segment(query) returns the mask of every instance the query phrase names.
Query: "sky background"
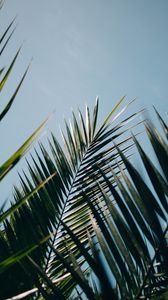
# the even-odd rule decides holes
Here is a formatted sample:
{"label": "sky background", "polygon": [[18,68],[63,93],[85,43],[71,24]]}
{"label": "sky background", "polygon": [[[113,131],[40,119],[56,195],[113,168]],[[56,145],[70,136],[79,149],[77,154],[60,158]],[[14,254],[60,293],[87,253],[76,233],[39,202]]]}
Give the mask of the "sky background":
{"label": "sky background", "polygon": [[[106,116],[121,97],[127,94],[127,102],[137,96],[137,100],[132,109],[136,111],[143,107],[151,109],[153,103],[162,114],[167,111],[168,63],[168,37],[167,33],[168,25],[168,0],[162,0],[56,0],[6,0],[4,7],[0,12],[0,29],[1,35],[14,16],[17,16],[17,28],[9,45],[1,59],[1,66],[8,65],[19,47],[23,42],[23,47],[14,69],[1,96],[1,109],[5,104],[33,56],[31,67],[14,104],[8,114],[1,123],[1,150],[0,163],[4,162],[25,140],[54,109],[54,116],[47,126],[58,135],[59,125],[63,126],[63,118],[71,117],[71,109],[82,108],[87,103],[90,107],[94,106],[96,96],[100,97],[100,112],[102,120]],[[1,182],[1,202],[11,195],[12,184],[19,180],[15,170]],[[20,171],[24,165],[23,161],[15,168]]]}

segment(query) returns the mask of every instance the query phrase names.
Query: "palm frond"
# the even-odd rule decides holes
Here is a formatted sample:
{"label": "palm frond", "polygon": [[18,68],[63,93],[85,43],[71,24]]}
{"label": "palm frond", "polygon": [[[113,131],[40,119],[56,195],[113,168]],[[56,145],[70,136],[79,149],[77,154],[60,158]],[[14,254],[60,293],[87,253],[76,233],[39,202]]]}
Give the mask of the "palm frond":
{"label": "palm frond", "polygon": [[[25,180],[21,175],[22,194],[17,188],[15,192],[16,206],[26,194],[31,194],[32,191],[54,173],[57,174],[50,181],[46,183],[44,188],[39,190],[13,214],[10,222],[16,236],[22,239],[20,247],[24,246],[26,241],[23,242],[23,236],[32,243],[36,240],[31,230],[24,230],[30,226],[30,220],[38,237],[45,236],[50,233],[52,236],[48,245],[44,247],[44,252],[37,249],[31,256],[52,281],[60,277],[66,265],[67,247],[71,247],[71,255],[81,266],[83,271],[84,260],[81,256],[79,246],[76,245],[71,236],[66,236],[66,248],[62,233],[62,227],[65,223],[70,230],[80,241],[89,250],[88,239],[88,229],[91,233],[95,233],[90,218],[90,207],[87,203],[94,203],[99,196],[103,202],[103,196],[97,182],[98,180],[105,192],[109,193],[109,187],[107,183],[104,179],[104,176],[109,176],[113,183],[115,178],[111,172],[111,166],[118,174],[119,170],[115,159],[119,156],[113,144],[115,140],[128,157],[132,146],[131,137],[125,138],[130,129],[125,127],[138,116],[138,112],[134,114],[115,125],[111,129],[110,118],[124,98],[123,98],[110,113],[98,130],[97,127],[97,121],[99,102],[97,98],[92,120],[89,108],[86,108],[86,123],[80,111],[79,112],[79,121],[73,112],[72,124],[65,123],[66,133],[62,133],[65,149],[62,148],[53,134],[49,140],[49,145],[50,153],[40,142],[41,155],[36,151],[37,160],[32,156],[34,166],[28,163],[31,180],[25,174]],[[67,286],[62,284],[63,294],[67,294],[66,290]],[[61,261],[55,251],[58,251],[59,255],[65,259],[65,262]],[[80,277],[77,276],[75,280],[79,285]],[[128,105],[121,111],[124,112]],[[104,175],[99,171],[101,169]],[[25,223],[24,227],[20,225]],[[114,121],[116,124],[117,117]]]}
{"label": "palm frond", "polygon": [[[50,236],[49,232],[44,236],[39,230],[37,234],[30,230],[30,236],[33,232],[33,238],[23,242],[20,247],[18,243],[19,234],[17,238],[18,226],[21,225],[23,220],[19,219],[19,215],[18,208],[28,201],[39,189],[43,187],[46,183],[53,175],[42,183],[42,182],[29,194],[24,197],[21,196],[20,201],[16,203],[5,212],[4,213],[5,203],[1,205],[0,212],[0,227],[1,225],[0,234],[0,265],[2,281],[1,282],[3,288],[0,294],[0,298],[3,299],[7,296],[4,295],[12,296],[15,291],[15,287],[18,283],[18,287],[16,291],[22,291],[22,274],[29,289],[33,283],[28,269],[24,265],[20,266],[20,260],[25,261],[25,257],[29,254],[40,248],[43,249],[46,242]],[[0,166],[0,182],[6,175],[16,164],[29,148],[32,143],[46,123],[47,119],[23,144],[5,163]],[[0,38],[0,58],[6,48],[16,28],[12,29],[15,21],[15,17]],[[6,85],[6,83],[11,73],[13,73],[13,69],[19,54],[20,50],[19,48],[11,63],[4,74],[5,67],[1,67],[0,71],[0,75],[2,78],[0,81],[0,92]],[[11,107],[22,84],[27,73],[29,66],[28,66],[19,83],[16,87],[14,92],[7,104],[0,114],[0,122],[4,118]],[[17,274],[20,280],[18,281],[11,277],[10,272],[12,269],[12,274]],[[9,292],[7,280],[12,281],[11,285],[11,289]],[[12,219],[16,221],[17,225],[12,227]],[[33,276],[34,280],[38,286],[37,276]],[[2,8],[4,1],[0,1],[0,9]],[[44,256],[44,250],[39,250],[43,252]],[[19,220],[17,224],[17,220]]]}
{"label": "palm frond", "polygon": [[[22,287],[17,288],[18,293],[37,287],[39,293],[46,299],[51,296],[60,299],[72,299],[76,297],[80,299],[107,299],[107,294],[113,299],[146,299],[165,292],[168,280],[167,241],[167,198],[168,194],[167,169],[168,154],[166,142],[159,132],[148,122],[144,122],[146,131],[159,163],[159,168],[147,155],[138,141],[138,135],[128,135],[135,125],[129,125],[141,112],[133,114],[116,124],[117,118],[123,114],[128,105],[110,121],[113,114],[125,98],[122,98],[97,130],[97,123],[99,103],[97,98],[92,117],[90,110],[86,106],[86,121],[79,109],[79,120],[73,112],[71,124],[65,123],[65,133],[61,131],[64,147],[63,149],[53,133],[48,140],[48,150],[40,141],[39,145],[40,153],[36,149],[36,155],[32,157],[33,164],[28,162],[29,175],[20,176],[22,190],[15,188],[15,206],[11,219],[4,221],[4,229],[1,241],[3,258],[22,250],[28,243],[33,244],[50,234],[49,241],[37,248],[27,256],[11,267],[11,274],[17,270]],[[139,154],[151,184],[147,184],[144,178],[130,161],[131,151],[134,144]],[[159,120],[166,136],[166,126],[159,114]],[[16,282],[14,282],[9,293],[16,294]],[[41,182],[46,182],[42,188],[37,189]],[[24,201],[26,195],[30,195],[28,201]],[[5,277],[6,281],[9,275],[6,271]],[[6,290],[3,295],[8,295]],[[57,174],[51,178],[51,174]],[[62,276],[65,280],[59,280]],[[33,278],[29,277],[33,273]]]}

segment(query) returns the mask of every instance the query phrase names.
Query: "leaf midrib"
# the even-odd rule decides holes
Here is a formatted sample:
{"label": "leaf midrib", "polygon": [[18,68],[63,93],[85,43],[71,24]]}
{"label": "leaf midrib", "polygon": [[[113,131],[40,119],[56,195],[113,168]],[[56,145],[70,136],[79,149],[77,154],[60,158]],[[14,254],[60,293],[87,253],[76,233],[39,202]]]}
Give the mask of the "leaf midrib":
{"label": "leaf midrib", "polygon": [[[61,214],[59,218],[59,220],[57,224],[55,233],[53,237],[52,245],[53,247],[56,240],[57,236],[61,221],[65,212],[66,207],[69,200],[69,196],[70,196],[75,183],[77,177],[84,160],[85,160],[85,156],[86,156],[88,151],[89,151],[91,145],[93,144],[94,140],[87,146],[86,144],[86,151],[83,155],[81,160],[80,161],[79,165],[74,175],[72,183],[68,192],[68,194],[65,200],[65,201]],[[48,268],[48,264],[49,266],[50,259],[52,252],[53,252],[51,246],[50,249],[46,264],[45,268],[45,272]]]}

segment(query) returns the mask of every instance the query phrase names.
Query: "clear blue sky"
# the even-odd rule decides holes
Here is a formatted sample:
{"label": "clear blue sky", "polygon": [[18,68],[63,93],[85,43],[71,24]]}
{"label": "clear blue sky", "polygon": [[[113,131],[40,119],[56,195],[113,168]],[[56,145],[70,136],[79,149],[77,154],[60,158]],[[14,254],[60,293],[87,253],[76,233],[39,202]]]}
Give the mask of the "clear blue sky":
{"label": "clear blue sky", "polygon": [[[153,103],[163,115],[167,109],[168,65],[168,37],[167,33],[168,25],[168,0],[163,0],[48,0],[7,0],[0,14],[1,34],[13,17],[17,14],[17,29],[5,54],[1,59],[1,66],[10,62],[14,54],[20,45],[24,41],[22,50],[13,74],[9,80],[7,91],[1,97],[1,107],[5,104],[6,97],[10,94],[33,55],[33,60],[30,70],[13,106],[1,125],[1,163],[10,156],[45,118],[51,111],[56,110],[54,117],[47,126],[58,134],[58,126],[63,123],[63,117],[69,118],[71,114],[71,108],[84,107],[85,103],[93,107],[97,95],[100,99],[100,109],[102,117],[106,115],[120,98],[126,94],[128,100],[138,97],[137,103],[133,106],[135,111],[140,107],[150,107]],[[1,183],[1,194],[5,198],[11,194],[12,183],[16,183],[17,177],[15,171]],[[17,169],[21,169],[22,165],[18,165]]]}

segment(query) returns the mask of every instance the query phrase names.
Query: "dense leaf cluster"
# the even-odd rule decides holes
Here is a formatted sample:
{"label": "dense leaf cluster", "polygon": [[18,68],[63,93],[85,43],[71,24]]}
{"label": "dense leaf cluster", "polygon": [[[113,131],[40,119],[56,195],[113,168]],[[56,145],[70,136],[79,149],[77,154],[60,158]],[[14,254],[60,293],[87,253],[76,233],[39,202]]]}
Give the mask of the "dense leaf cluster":
{"label": "dense leaf cluster", "polygon": [[[164,138],[150,122],[143,121],[145,128],[146,134],[153,148],[158,164],[154,164],[138,142],[137,135],[130,133],[133,128],[138,126],[140,122],[132,123],[141,112],[135,113],[126,118],[123,117],[130,104],[126,105],[117,115],[116,111],[124,100],[124,96],[110,113],[101,126],[97,125],[99,102],[97,98],[92,117],[88,107],[86,107],[86,118],[78,110],[78,119],[73,112],[72,120],[69,124],[65,121],[65,132],[62,132],[63,147],[53,134],[48,139],[48,149],[39,141],[39,149],[28,164],[28,171],[20,176],[21,188],[15,188],[13,205],[6,211],[2,208],[0,218],[1,223],[0,240],[0,300],[9,298],[16,299],[74,299],[153,299],[165,293],[168,281],[167,231],[168,193],[168,148],[167,143],[168,129],[166,124],[157,111],[156,113],[164,133]],[[1,180],[21,158],[44,124],[42,124],[17,152],[0,167],[0,176]],[[133,146],[137,149],[149,179],[150,185],[130,161]],[[27,69],[14,94],[0,115],[1,119],[6,115],[19,89],[26,74]],[[18,55],[18,51],[11,64],[0,82],[0,90],[4,87]],[[9,26],[0,40],[3,51],[11,37],[10,32],[13,22]],[[1,77],[5,69],[2,68],[0,73]]]}

